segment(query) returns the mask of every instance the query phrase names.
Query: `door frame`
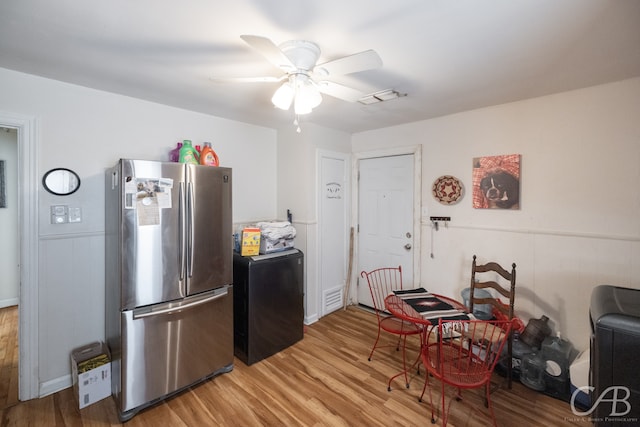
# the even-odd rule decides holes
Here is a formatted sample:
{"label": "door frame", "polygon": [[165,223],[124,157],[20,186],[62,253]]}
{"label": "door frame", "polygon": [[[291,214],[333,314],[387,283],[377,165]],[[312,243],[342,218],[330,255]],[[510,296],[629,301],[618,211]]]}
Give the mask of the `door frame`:
{"label": "door frame", "polygon": [[[359,213],[359,175],[360,160],[403,155],[414,155],[413,214],[413,283],[418,286],[421,282],[421,240],[422,242],[421,223],[422,165],[422,145],[414,145],[416,146],[396,147],[369,151],[357,152],[352,153],[352,216],[351,221],[356,231],[356,236],[354,239],[354,266],[353,270],[358,273],[355,279],[359,279],[360,267],[358,263],[359,255],[359,239],[357,238]],[[350,293],[348,298],[358,304],[356,287],[351,286]]]}
{"label": "door frame", "polygon": [[38,360],[38,217],[38,187],[37,168],[38,164],[37,151],[37,123],[34,117],[16,115],[0,111],[0,124],[17,129],[18,157],[18,213],[20,220],[20,243],[19,264],[20,274],[19,297],[19,363],[18,400],[23,401],[39,397]]}

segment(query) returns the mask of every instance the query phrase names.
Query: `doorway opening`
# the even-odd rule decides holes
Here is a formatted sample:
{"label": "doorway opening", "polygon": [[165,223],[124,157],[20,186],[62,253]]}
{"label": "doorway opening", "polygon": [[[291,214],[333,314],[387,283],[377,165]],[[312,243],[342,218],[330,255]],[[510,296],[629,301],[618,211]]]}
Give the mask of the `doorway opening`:
{"label": "doorway opening", "polygon": [[3,350],[0,356],[0,410],[18,403],[18,361],[19,357],[18,346],[18,308],[19,286],[19,236],[18,229],[19,219],[18,210],[17,159],[17,130],[13,128],[0,126],[0,227],[2,234],[0,241],[0,271],[4,272],[0,283],[0,342],[3,342]]}
{"label": "doorway opening", "polygon": [[19,349],[18,374],[18,399],[22,401],[38,397],[39,393],[38,370],[38,312],[37,308],[38,300],[37,277],[38,255],[38,232],[37,209],[38,194],[36,134],[36,118],[16,115],[0,112],[0,127],[15,129],[17,137],[17,207],[19,222],[17,229],[19,234],[18,242],[19,248],[18,254],[19,284],[18,309],[18,345]]}

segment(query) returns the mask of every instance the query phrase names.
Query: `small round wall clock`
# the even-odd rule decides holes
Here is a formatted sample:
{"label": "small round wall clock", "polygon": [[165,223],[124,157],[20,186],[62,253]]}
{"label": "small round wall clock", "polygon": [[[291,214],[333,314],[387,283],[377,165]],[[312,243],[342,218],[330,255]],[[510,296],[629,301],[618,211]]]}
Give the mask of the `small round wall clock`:
{"label": "small round wall clock", "polygon": [[464,191],[462,183],[455,177],[448,175],[444,175],[435,180],[432,187],[432,193],[435,199],[439,201],[441,204],[450,205],[457,203],[462,198]]}

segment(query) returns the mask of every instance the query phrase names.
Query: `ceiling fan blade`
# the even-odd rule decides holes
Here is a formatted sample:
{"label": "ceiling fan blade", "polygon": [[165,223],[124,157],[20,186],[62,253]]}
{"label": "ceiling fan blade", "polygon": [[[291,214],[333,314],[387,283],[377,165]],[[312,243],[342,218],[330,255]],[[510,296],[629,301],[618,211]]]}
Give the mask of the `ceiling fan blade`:
{"label": "ceiling fan blade", "polygon": [[334,82],[326,81],[321,81],[316,83],[317,88],[320,92],[345,101],[351,102],[355,102],[362,98],[365,94],[357,90]]}
{"label": "ceiling fan blade", "polygon": [[289,58],[268,38],[254,35],[241,35],[240,37],[248,44],[259,52],[270,62],[277,67],[286,71],[292,71],[296,68]]}
{"label": "ceiling fan blade", "polygon": [[286,74],[280,77],[272,77],[268,76],[262,77],[210,77],[210,80],[217,83],[231,82],[240,83],[265,82],[279,82],[284,80],[288,77]]}
{"label": "ceiling fan blade", "polygon": [[366,70],[378,68],[382,66],[382,61],[379,55],[373,50],[368,50],[347,56],[318,65],[314,68],[314,72],[324,76],[333,75],[344,75]]}

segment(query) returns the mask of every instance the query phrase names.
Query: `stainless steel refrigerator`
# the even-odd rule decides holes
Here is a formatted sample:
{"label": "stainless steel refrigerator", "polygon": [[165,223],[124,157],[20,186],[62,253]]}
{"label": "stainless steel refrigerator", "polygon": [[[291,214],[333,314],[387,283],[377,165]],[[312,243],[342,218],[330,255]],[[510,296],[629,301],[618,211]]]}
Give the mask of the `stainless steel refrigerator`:
{"label": "stainless steel refrigerator", "polygon": [[229,168],[123,159],[106,172],[106,248],[106,335],[112,358],[112,388],[121,421],[128,420],[141,410],[200,381],[233,369],[233,268],[231,193],[232,172]]}

